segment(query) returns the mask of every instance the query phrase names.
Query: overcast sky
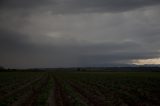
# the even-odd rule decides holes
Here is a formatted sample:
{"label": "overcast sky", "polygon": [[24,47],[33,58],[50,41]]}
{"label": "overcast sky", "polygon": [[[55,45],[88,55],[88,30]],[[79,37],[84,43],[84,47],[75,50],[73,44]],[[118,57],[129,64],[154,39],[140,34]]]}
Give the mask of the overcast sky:
{"label": "overcast sky", "polygon": [[[88,66],[105,66],[131,64],[136,64],[136,62],[144,60],[158,59],[160,55],[160,0],[1,0],[0,3],[0,65],[9,68],[31,68],[36,67],[40,68],[49,67],[65,67]],[[157,60],[156,64],[160,64],[159,60]],[[151,62],[149,63],[154,64],[155,62]]]}

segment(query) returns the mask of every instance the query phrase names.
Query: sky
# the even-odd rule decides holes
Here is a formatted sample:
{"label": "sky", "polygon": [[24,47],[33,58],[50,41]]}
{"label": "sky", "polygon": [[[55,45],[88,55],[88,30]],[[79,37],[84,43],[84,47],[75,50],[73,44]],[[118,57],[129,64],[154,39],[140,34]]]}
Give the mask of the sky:
{"label": "sky", "polygon": [[11,68],[41,68],[64,67],[90,67],[113,66],[120,66],[132,64],[160,64],[160,0],[1,0],[0,3],[0,66]]}

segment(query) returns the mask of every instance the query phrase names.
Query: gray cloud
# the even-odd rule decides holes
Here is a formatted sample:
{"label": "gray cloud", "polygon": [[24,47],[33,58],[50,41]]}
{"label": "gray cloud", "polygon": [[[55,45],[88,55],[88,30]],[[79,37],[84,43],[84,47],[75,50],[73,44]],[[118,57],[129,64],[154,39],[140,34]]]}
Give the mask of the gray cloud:
{"label": "gray cloud", "polygon": [[15,32],[10,31],[6,30],[0,30],[0,47],[3,52],[3,49],[13,49],[18,48],[16,49],[21,48],[21,49],[25,48],[25,44],[26,46],[27,44],[26,40],[27,41],[26,37],[22,35]]}
{"label": "gray cloud", "polygon": [[24,0],[1,0],[0,3],[0,8],[13,9],[30,9],[31,7],[31,9],[39,7],[44,5],[45,7],[45,5],[49,6],[51,3],[53,7],[55,3],[56,4],[54,0],[53,1],[51,0],[26,0],[28,1]]}
{"label": "gray cloud", "polygon": [[[30,42],[25,36],[18,33],[6,31],[1,30],[0,35],[0,39],[1,50],[0,54],[1,58],[0,63],[5,66],[26,68],[27,67],[61,67],[92,66],[103,66],[121,64],[131,64],[133,59],[142,59],[155,58],[159,57],[159,52],[155,50],[149,50],[145,48],[140,44],[132,42],[116,42],[118,43],[112,42],[108,43],[88,44],[75,44],[74,42],[74,45],[70,44],[64,45],[66,44],[56,44],[52,45],[44,44],[37,44],[39,45]],[[60,43],[62,42],[62,41],[58,39]]]}
{"label": "gray cloud", "polygon": [[51,11],[55,14],[60,14],[73,13],[77,13],[100,12],[121,12],[131,10],[138,8],[144,7],[146,6],[159,5],[160,3],[160,1],[158,0],[117,0],[119,1],[113,0],[76,0],[26,0],[1,0],[0,4],[1,8],[14,9],[21,9],[26,10],[30,9],[32,12],[32,8],[36,9],[37,8],[43,8],[47,9]]}
{"label": "gray cloud", "polygon": [[160,35],[160,18],[159,12],[160,8],[159,6],[160,0],[120,0],[116,1],[110,0],[93,0],[95,1],[87,0],[40,0],[29,1],[19,0],[6,0],[0,2],[1,9],[0,20],[0,64],[6,67],[17,68],[42,67],[57,67],[92,66],[102,66],[122,64],[132,64],[133,60],[145,59],[160,58],[160,41],[159,43]]}
{"label": "gray cloud", "polygon": [[[0,54],[0,64],[11,68],[24,68],[43,67],[60,67],[60,66],[64,67],[71,66],[75,64],[77,64],[76,58],[78,54],[77,53],[75,49],[77,48],[70,45],[65,45],[61,44],[51,45],[47,44],[39,43],[32,42],[28,35],[24,35],[18,32],[15,32],[7,30],[2,30],[1,28],[0,33],[0,49],[1,47]],[[44,40],[48,40],[46,36],[38,36],[40,37]],[[69,62],[68,60],[70,59],[73,58],[73,60]],[[51,40],[54,41],[54,39]]]}
{"label": "gray cloud", "polygon": [[[89,0],[71,0],[67,3],[66,1],[66,8],[64,7],[66,10],[67,12],[67,8],[69,13],[70,11],[75,13],[78,12],[121,12],[130,10],[138,8],[147,6],[160,4],[160,1],[156,0],[117,0],[119,1],[111,0],[93,0],[95,1]],[[65,4],[64,5],[65,7]]]}
{"label": "gray cloud", "polygon": [[82,55],[82,57],[80,59],[82,63],[82,64],[97,65],[105,65],[103,66],[110,64],[108,65],[121,64],[131,64],[132,62],[132,60],[143,59],[158,58],[160,56],[159,51],[155,50],[148,49],[142,46],[144,44],[139,44],[131,42],[127,42],[119,43],[112,42],[112,43],[99,44],[95,45],[85,46],[87,50],[86,51],[85,55]]}

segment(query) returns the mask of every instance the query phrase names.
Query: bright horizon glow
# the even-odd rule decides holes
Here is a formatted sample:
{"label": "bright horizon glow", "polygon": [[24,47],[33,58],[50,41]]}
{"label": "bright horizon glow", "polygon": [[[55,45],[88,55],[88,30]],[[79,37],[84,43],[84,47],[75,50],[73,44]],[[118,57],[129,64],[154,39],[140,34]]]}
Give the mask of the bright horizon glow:
{"label": "bright horizon glow", "polygon": [[133,63],[137,65],[141,65],[150,64],[156,64],[154,65],[160,64],[160,58],[155,58],[153,59],[146,59],[134,60]]}

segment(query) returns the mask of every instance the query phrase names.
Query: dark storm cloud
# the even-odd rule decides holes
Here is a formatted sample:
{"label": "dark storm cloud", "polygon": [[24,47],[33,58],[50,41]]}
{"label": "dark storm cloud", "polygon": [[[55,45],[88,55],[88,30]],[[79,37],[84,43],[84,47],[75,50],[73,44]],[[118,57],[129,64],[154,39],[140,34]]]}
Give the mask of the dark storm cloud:
{"label": "dark storm cloud", "polygon": [[95,1],[91,0],[70,0],[70,2],[65,4],[68,4],[67,9],[70,11],[72,11],[76,13],[77,11],[80,12],[119,12],[126,11],[134,9],[143,7],[152,5],[156,5],[160,4],[160,1],[158,0],[93,0]]}
{"label": "dark storm cloud", "polygon": [[[17,67],[16,68],[36,67],[50,66],[51,63],[52,65],[53,60],[55,60],[54,63],[56,60],[56,59],[54,55],[58,56],[57,54],[62,51],[61,50],[58,46],[58,48],[55,48],[55,46],[49,45],[37,45],[30,41],[30,39],[26,35],[16,32],[8,30],[5,30],[1,29],[0,32],[0,64],[6,66],[6,67],[8,66],[13,68]],[[57,62],[58,64],[58,61]]]}
{"label": "dark storm cloud", "polygon": [[[146,59],[159,58],[160,42],[159,43],[160,35],[160,23],[159,8],[160,0],[1,0],[0,3],[0,50],[0,65],[13,68],[43,67],[61,67],[84,66],[101,66],[121,64],[132,64],[132,60]],[[144,7],[146,9],[139,9]],[[148,6],[152,6],[149,9]]]}
{"label": "dark storm cloud", "polygon": [[83,56],[82,54],[79,60],[80,60],[81,64],[86,65],[86,64],[91,65],[108,65],[125,64],[131,64],[132,62],[132,60],[144,59],[157,58],[160,56],[159,51],[153,49],[153,50],[145,48],[142,45],[144,44],[139,44],[131,42],[127,42],[119,43],[111,42],[113,43],[108,43],[93,45],[89,45],[83,48],[83,49],[85,48],[86,50]]}
{"label": "dark storm cloud", "polygon": [[[24,68],[43,67],[63,67],[72,66],[76,63],[75,58],[76,60],[75,55],[77,56],[78,55],[76,49],[77,46],[72,47],[71,45],[63,45],[55,44],[57,45],[49,44],[51,45],[47,44],[39,43],[37,44],[33,42],[31,42],[31,40],[29,37],[29,35],[21,34],[21,33],[8,30],[1,29],[0,32],[0,64],[6,67],[15,68]],[[46,40],[47,36],[37,36],[39,37],[37,39],[41,37],[44,40]],[[73,58],[73,60],[69,61],[68,60],[70,59]],[[52,39],[52,43],[53,42],[56,40]]]}
{"label": "dark storm cloud", "polygon": [[26,50],[26,47],[29,43],[28,44],[26,36],[23,35],[12,31],[6,30],[2,30],[1,28],[0,33],[0,45],[1,51],[9,49],[16,50],[17,49],[21,49],[25,48]]}
{"label": "dark storm cloud", "polygon": [[54,1],[46,0],[1,0],[0,3],[0,8],[13,9],[28,9],[32,8],[30,9],[45,5],[49,5],[52,4],[52,6],[56,3]]}
{"label": "dark storm cloud", "polygon": [[91,0],[1,0],[0,2],[0,6],[1,8],[14,9],[29,9],[36,8],[45,7],[52,11],[53,11],[54,14],[59,14],[72,13],[95,12],[119,12],[126,11],[130,10],[147,6],[155,5],[159,5],[160,3],[160,1],[158,0],[93,0],[95,1]]}
{"label": "dark storm cloud", "polygon": [[[159,55],[158,51],[153,50],[148,50],[144,48],[139,44],[132,42],[124,42],[118,43],[112,42],[108,43],[90,44],[76,44],[72,45],[72,44],[67,45],[63,44],[50,45],[38,44],[39,45],[30,42],[30,41],[27,37],[22,34],[10,31],[2,30],[0,30],[0,48],[1,46],[0,56],[1,58],[0,63],[5,66],[16,67],[26,68],[27,67],[57,67],[88,66],[103,66],[121,64],[129,64],[132,59],[140,59],[155,58],[159,56]],[[62,40],[58,42],[62,43]]]}
{"label": "dark storm cloud", "polygon": [[113,64],[111,65],[122,64],[132,64],[132,60],[145,59],[158,58],[159,56],[159,52],[153,51],[144,52],[144,51],[129,52],[129,51],[127,52],[122,50],[119,54],[119,52],[117,53],[112,51],[108,53],[105,54],[87,55],[83,57],[81,57],[80,61],[82,58],[82,63],[85,62],[87,64],[102,64],[104,65],[111,64],[109,65]]}

